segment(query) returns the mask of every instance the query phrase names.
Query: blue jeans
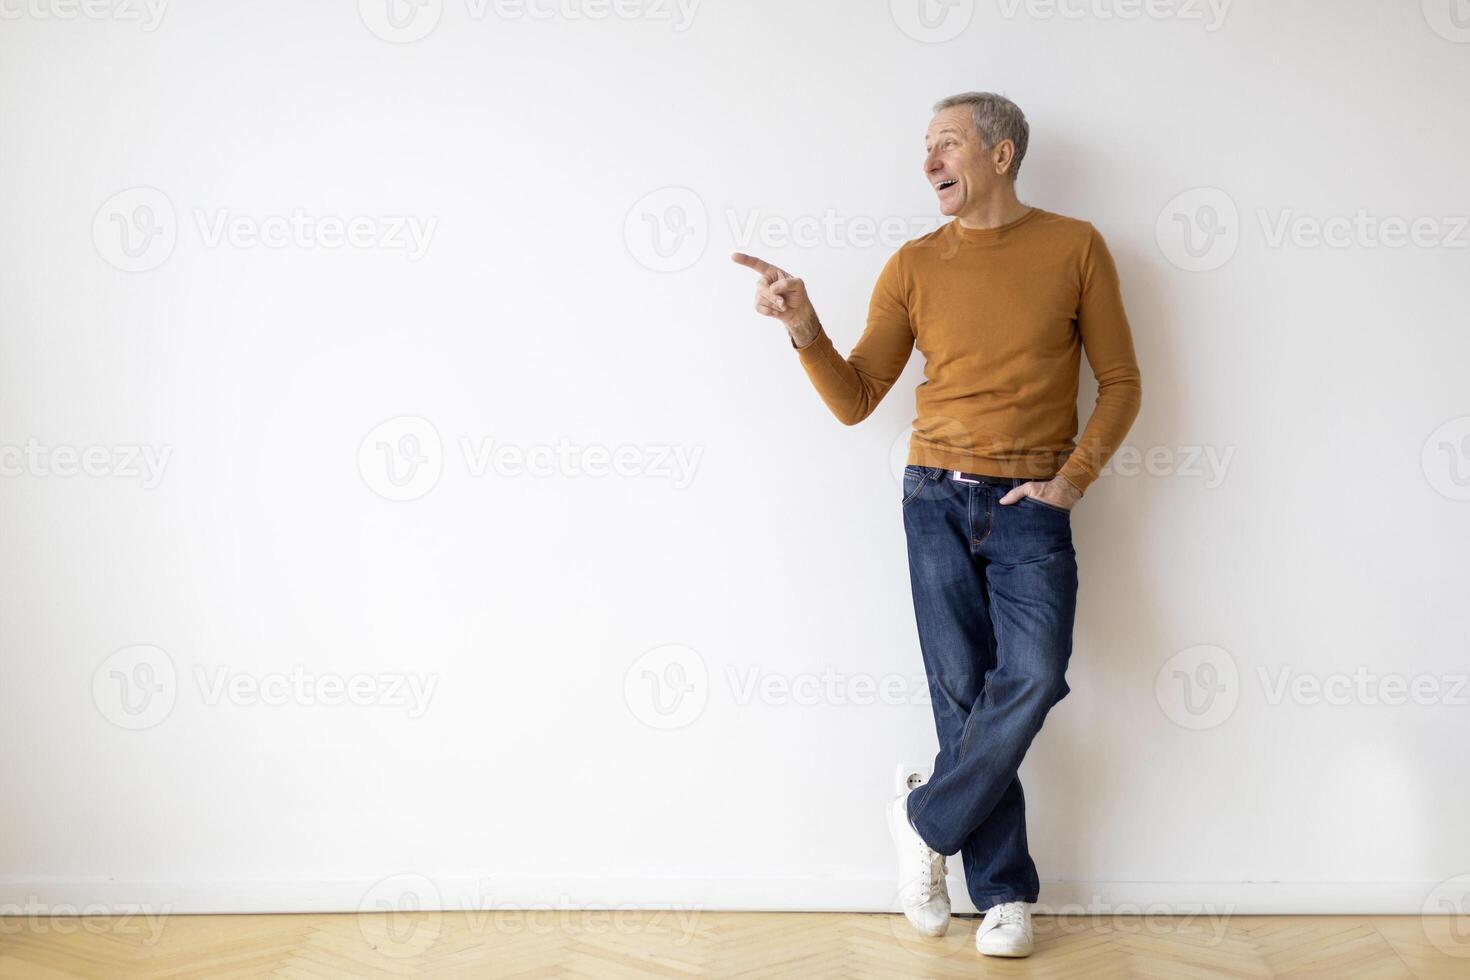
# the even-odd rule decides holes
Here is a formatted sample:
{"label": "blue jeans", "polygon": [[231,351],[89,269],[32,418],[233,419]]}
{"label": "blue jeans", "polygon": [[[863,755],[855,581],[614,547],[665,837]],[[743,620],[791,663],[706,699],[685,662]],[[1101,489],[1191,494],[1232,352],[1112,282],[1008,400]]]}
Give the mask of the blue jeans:
{"label": "blue jeans", "polygon": [[908,796],[909,818],[927,844],[942,855],[961,854],[969,895],[979,911],[1007,901],[1036,902],[1040,883],[1027,846],[1023,791],[1016,772],[1050,708],[1070,691],[1064,677],[1071,650],[1078,578],[1068,510],[1028,498],[1004,506],[998,502],[1010,487],[968,484],[951,479],[947,470],[909,465],[904,472],[902,504],[915,615],[939,743],[931,779]]}

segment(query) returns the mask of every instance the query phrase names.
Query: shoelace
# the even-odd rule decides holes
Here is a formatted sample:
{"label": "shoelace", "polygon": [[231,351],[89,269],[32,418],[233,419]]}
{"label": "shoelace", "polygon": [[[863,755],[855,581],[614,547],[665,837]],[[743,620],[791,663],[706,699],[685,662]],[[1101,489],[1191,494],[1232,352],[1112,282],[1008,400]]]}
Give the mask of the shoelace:
{"label": "shoelace", "polygon": [[1020,903],[1004,903],[1000,907],[996,917],[1001,925],[1024,925],[1024,911]]}
{"label": "shoelace", "polygon": [[947,874],[947,861],[945,857],[932,850],[921,840],[919,844],[924,860],[925,871],[924,884],[926,890],[931,897],[936,896],[942,885]]}

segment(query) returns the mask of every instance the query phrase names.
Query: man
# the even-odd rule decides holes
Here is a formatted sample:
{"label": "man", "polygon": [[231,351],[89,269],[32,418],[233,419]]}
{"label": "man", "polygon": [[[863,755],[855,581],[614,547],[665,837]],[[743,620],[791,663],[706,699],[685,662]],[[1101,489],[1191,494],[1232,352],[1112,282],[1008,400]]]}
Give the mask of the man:
{"label": "man", "polygon": [[[943,935],[951,918],[944,856],[961,853],[969,895],[985,915],[976,934],[977,949],[987,955],[1026,956],[1033,950],[1030,910],[1040,886],[1028,851],[1019,765],[1050,708],[1070,691],[1064,677],[1071,651],[1077,580],[1070,512],[1124,438],[1142,403],[1140,378],[1114,263],[1102,238],[1090,224],[1020,203],[1014,185],[1028,145],[1029,125],[1014,102],[992,93],[964,93],[938,102],[926,134],[924,172],[949,223],[904,245],[887,261],[871,297],[866,329],[846,359],[837,352],[815,313],[803,281],[754,257],[736,253],[734,260],[759,272],[755,309],[782,322],[814,387],[838,420],[851,426],[871,414],[918,346],[926,358],[901,498],[915,614],[940,747],[929,779],[891,803],[887,817],[900,861],[900,901],[911,924],[927,935]],[[1097,404],[1079,439],[1076,405],[1080,357],[1084,351],[1098,382]]]}

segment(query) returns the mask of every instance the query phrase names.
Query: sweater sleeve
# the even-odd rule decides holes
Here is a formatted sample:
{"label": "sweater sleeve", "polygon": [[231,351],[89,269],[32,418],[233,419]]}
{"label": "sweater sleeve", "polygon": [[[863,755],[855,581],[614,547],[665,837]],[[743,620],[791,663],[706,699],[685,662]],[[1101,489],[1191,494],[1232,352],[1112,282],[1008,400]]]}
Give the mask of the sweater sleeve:
{"label": "sweater sleeve", "polygon": [[1076,322],[1084,350],[1099,387],[1096,404],[1082,434],[1059,473],[1085,492],[1123,441],[1141,407],[1141,380],[1114,261],[1101,235],[1093,228],[1083,260],[1081,294]]}
{"label": "sweater sleeve", "polygon": [[870,301],[866,328],[848,357],[843,359],[820,324],[815,338],[805,346],[796,348],[801,363],[816,390],[835,417],[845,425],[854,425],[869,416],[902,372],[913,350],[915,338],[909,315],[909,290],[901,249],[890,256],[875,285]]}

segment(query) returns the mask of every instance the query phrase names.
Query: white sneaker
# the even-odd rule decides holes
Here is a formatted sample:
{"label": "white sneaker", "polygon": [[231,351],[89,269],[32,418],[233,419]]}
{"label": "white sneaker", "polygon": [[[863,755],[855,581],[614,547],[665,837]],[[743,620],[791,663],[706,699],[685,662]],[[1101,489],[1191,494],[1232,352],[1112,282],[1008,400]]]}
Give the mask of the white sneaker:
{"label": "white sneaker", "polygon": [[900,886],[898,896],[905,915],[914,928],[925,936],[936,937],[944,935],[950,923],[951,909],[946,883],[947,865],[944,857],[930,848],[910,824],[907,813],[907,793],[898,797],[887,807],[890,832],[898,855]]}
{"label": "white sneaker", "polygon": [[976,949],[984,955],[1004,957],[1025,957],[1033,952],[1033,934],[1030,907],[1024,902],[1004,902],[988,909],[976,933]]}

